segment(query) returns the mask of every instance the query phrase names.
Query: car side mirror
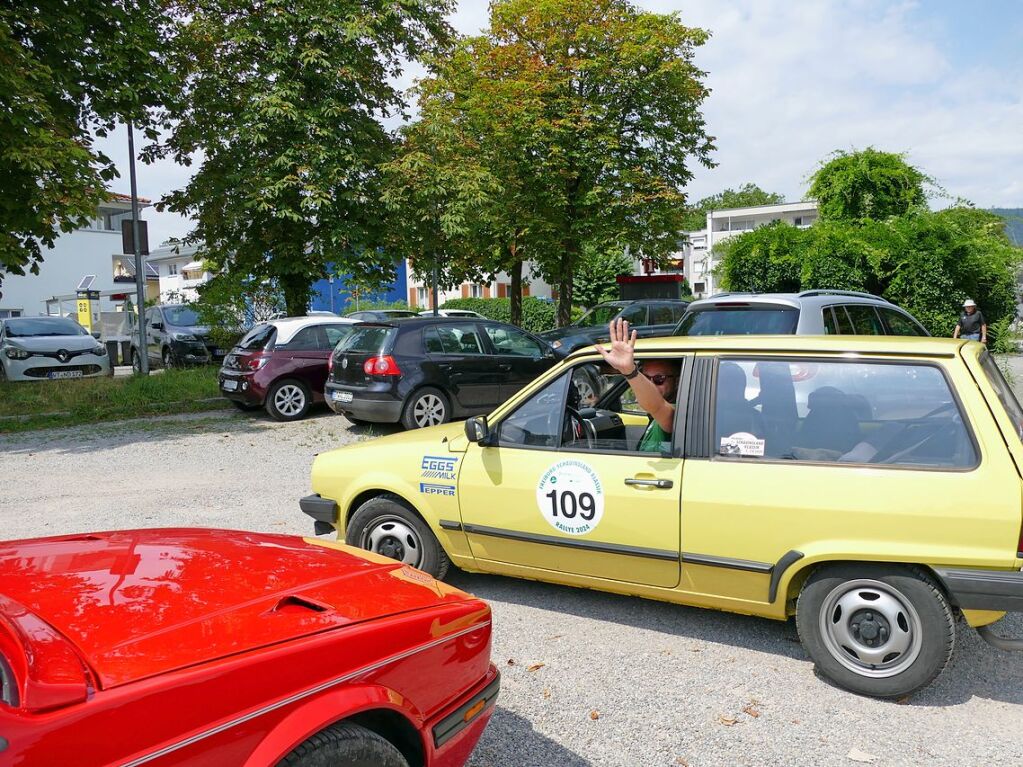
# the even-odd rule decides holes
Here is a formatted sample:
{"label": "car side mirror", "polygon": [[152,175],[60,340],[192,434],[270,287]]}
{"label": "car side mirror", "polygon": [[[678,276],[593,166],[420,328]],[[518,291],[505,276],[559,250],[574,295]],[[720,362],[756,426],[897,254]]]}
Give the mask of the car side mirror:
{"label": "car side mirror", "polygon": [[464,424],[465,435],[470,442],[474,442],[486,447],[491,444],[491,434],[486,415],[469,417]]}
{"label": "car side mirror", "polygon": [[153,322],[150,327],[154,330],[163,330],[165,325],[161,322]]}
{"label": "car side mirror", "polygon": [[92,331],[90,334],[94,339],[99,340],[101,339],[101,335],[102,335],[100,331]]}

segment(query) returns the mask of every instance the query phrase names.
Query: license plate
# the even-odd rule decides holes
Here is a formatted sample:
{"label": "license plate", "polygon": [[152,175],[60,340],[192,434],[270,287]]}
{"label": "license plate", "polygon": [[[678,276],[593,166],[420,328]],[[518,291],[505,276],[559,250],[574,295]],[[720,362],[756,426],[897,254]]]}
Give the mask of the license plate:
{"label": "license plate", "polygon": [[231,379],[225,379],[222,383],[222,388],[227,391],[232,391],[236,390],[238,386],[238,381]]}
{"label": "license plate", "polygon": [[55,379],[78,378],[83,377],[83,372],[80,370],[65,370],[63,371],[53,371],[48,374],[49,379]]}
{"label": "license plate", "polygon": [[332,397],[335,402],[349,403],[353,401],[353,393],[346,391],[335,391],[332,393]]}
{"label": "license plate", "polygon": [[223,349],[218,348],[214,348],[212,352],[213,356],[224,356],[225,353]]}

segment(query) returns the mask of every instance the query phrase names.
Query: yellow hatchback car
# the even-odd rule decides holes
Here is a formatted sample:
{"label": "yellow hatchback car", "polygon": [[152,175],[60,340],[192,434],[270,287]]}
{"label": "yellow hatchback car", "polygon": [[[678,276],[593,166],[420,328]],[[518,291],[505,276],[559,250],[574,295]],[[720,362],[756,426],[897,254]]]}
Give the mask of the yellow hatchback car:
{"label": "yellow hatchback car", "polygon": [[312,494],[300,502],[319,534],[336,531],[346,542],[390,556],[442,578],[451,562],[465,570],[517,576],[784,620],[794,615],[802,642],[822,674],[851,691],[881,697],[902,697],[930,683],[950,661],[959,611],[988,641],[1003,649],[1022,649],[1023,641],[998,637],[989,626],[1009,611],[1023,611],[1023,411],[983,345],[962,340],[884,337],[785,337],[666,337],[637,342],[636,361],[670,373],[650,376],[659,385],[677,375],[674,429],[663,435],[636,404],[630,384],[591,348],[571,355],[486,417],[377,439],[320,454],[312,465]]}

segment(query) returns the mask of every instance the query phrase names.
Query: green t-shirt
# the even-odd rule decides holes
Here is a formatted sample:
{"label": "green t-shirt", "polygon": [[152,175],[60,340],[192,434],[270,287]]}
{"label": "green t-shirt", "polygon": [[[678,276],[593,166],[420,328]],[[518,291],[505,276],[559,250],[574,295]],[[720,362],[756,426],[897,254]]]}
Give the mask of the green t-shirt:
{"label": "green t-shirt", "polygon": [[656,420],[651,421],[639,444],[638,450],[644,452],[660,452],[664,443],[670,444],[671,440],[671,433],[665,432]]}

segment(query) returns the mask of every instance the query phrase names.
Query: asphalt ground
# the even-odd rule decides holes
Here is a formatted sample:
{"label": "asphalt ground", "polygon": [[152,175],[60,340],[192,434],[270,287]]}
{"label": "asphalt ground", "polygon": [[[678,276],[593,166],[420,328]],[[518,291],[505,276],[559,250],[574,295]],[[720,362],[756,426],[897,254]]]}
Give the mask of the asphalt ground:
{"label": "asphalt ground", "polygon": [[[816,676],[791,624],[508,578],[455,573],[453,583],[488,600],[494,609],[494,660],[504,674],[497,710],[469,764],[473,767],[539,767],[687,765],[1018,765],[1023,748],[1023,656],[996,651],[960,622],[954,662],[932,686],[902,702],[884,702],[848,694]],[[308,473],[315,453],[394,429],[351,427],[345,419],[322,411],[306,421],[280,425],[264,415],[218,412],[0,437],[0,518],[6,539],[118,528],[191,525],[311,535],[311,520],[298,510],[297,499],[309,492]],[[1023,638],[1023,619],[1017,614],[999,624],[1001,634]]]}

